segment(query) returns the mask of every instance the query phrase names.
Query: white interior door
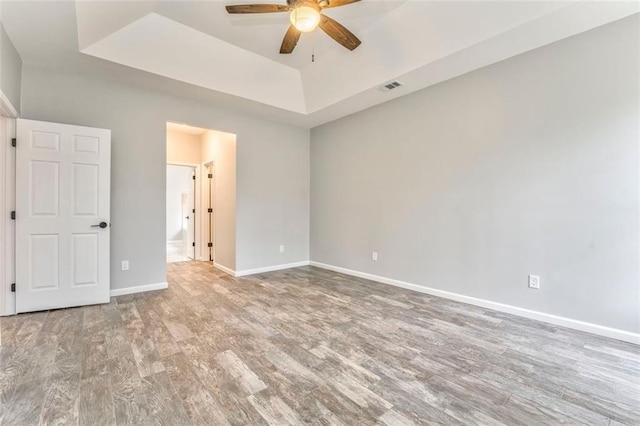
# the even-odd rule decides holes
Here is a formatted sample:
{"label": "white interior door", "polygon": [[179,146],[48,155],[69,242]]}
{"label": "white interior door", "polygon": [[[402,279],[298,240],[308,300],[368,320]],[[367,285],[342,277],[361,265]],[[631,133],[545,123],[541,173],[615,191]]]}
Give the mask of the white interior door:
{"label": "white interior door", "polygon": [[16,312],[25,312],[109,302],[110,198],[110,130],[18,119],[17,125],[16,176]]}
{"label": "white interior door", "polygon": [[189,254],[191,246],[191,239],[189,235],[189,222],[191,215],[191,211],[189,207],[189,197],[188,193],[181,193],[182,219],[182,250],[181,254],[184,258],[189,257]]}
{"label": "white interior door", "polygon": [[193,170],[193,174],[189,178],[190,181],[188,185],[189,189],[188,196],[188,215],[187,228],[189,237],[188,250],[188,258],[195,259],[195,192],[196,188],[195,183],[195,170]]}

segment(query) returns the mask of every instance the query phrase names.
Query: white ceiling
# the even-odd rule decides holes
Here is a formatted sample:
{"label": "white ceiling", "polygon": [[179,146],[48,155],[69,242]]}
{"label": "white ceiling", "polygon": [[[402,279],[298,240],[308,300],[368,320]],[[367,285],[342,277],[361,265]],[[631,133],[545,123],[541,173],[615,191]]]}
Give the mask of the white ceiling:
{"label": "white ceiling", "polygon": [[[323,12],[345,25],[362,40],[362,45],[350,53],[319,30],[302,36],[292,55],[279,55],[278,50],[288,24],[287,13],[231,16],[223,9],[226,4],[253,3],[249,1],[65,1],[2,1],[2,22],[24,61],[139,84],[205,101],[211,101],[272,119],[312,127],[426,87],[473,70],[638,12],[640,7],[636,1],[472,1],[368,0]],[[378,89],[380,85],[396,78],[405,86],[385,94]],[[282,3],[286,1],[262,0],[256,3]],[[316,62],[311,62],[312,51]]]}

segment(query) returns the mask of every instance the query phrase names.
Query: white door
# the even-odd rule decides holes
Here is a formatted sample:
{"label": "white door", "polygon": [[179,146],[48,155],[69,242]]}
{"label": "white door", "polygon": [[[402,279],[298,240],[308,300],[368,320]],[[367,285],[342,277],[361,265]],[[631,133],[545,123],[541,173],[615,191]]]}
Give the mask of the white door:
{"label": "white door", "polygon": [[188,250],[188,258],[195,259],[195,192],[195,170],[193,170],[193,174],[189,177],[189,181],[190,181],[188,185],[189,189],[188,196],[188,202],[187,229],[189,237]]}
{"label": "white door", "polygon": [[180,254],[185,258],[189,257],[190,250],[192,245],[191,242],[191,238],[189,235],[189,222],[191,215],[191,211],[189,207],[189,196],[186,192],[181,194],[182,218],[182,251]]}
{"label": "white door", "polygon": [[16,309],[17,313],[109,302],[110,198],[110,130],[99,129],[19,119],[17,123],[16,176]]}

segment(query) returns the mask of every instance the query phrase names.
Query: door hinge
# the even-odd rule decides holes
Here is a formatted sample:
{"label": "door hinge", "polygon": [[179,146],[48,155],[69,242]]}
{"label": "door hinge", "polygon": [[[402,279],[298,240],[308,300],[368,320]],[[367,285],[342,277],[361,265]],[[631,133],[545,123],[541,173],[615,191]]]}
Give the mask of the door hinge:
{"label": "door hinge", "polygon": [[192,179],[195,180],[196,178],[195,174],[194,176],[193,174]]}
{"label": "door hinge", "polygon": [[11,292],[15,292],[16,290],[16,285],[17,284],[13,283],[11,285]]}
{"label": "door hinge", "polygon": [[195,209],[192,209],[192,213],[195,214],[196,213]]}
{"label": "door hinge", "polygon": [[192,246],[195,247],[195,242],[192,242]]}
{"label": "door hinge", "polygon": [[15,220],[16,218],[16,211],[11,211],[10,216],[11,220]]}
{"label": "door hinge", "polygon": [[208,208],[208,213],[213,213],[213,209],[212,208]]}
{"label": "door hinge", "polygon": [[17,145],[17,140],[16,138],[12,138],[11,141],[11,145],[12,147],[16,147]]}
{"label": "door hinge", "polygon": [[208,178],[211,179],[213,178],[213,174],[208,174]]}
{"label": "door hinge", "polygon": [[209,242],[208,245],[208,247],[213,247],[213,243],[211,242]]}

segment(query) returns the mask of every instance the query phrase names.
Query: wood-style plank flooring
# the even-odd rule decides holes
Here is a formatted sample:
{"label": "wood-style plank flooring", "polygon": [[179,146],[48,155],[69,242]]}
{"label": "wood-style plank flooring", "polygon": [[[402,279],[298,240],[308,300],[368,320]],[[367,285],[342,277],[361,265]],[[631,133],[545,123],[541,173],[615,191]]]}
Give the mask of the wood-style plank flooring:
{"label": "wood-style plank flooring", "polygon": [[168,265],[169,290],[113,298],[111,304],[20,315],[1,319],[3,346],[0,350],[0,413],[2,425],[56,424],[61,425],[188,425],[352,425],[473,424],[492,425],[577,424],[600,425],[640,425],[640,347],[310,267],[306,267],[235,279],[203,263],[187,262]]}

